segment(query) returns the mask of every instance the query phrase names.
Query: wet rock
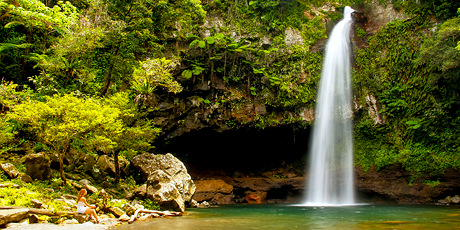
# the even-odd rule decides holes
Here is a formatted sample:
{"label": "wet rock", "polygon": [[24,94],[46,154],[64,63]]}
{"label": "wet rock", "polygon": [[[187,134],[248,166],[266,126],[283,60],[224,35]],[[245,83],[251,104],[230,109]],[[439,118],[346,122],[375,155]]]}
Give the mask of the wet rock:
{"label": "wet rock", "polygon": [[455,195],[451,200],[452,203],[456,204],[460,203],[460,196],[459,195]]}
{"label": "wet rock", "polygon": [[1,164],[0,165],[0,169],[4,171],[7,175],[9,178],[13,179],[19,176],[19,172],[13,164],[9,163],[3,163]]}
{"label": "wet rock", "polygon": [[210,206],[210,204],[206,201],[204,201],[200,203],[197,205],[197,208],[209,208]]}
{"label": "wet rock", "polygon": [[195,196],[194,194],[193,199],[199,202],[207,201],[213,204],[233,204],[232,197],[233,199],[233,187],[222,180],[201,180],[195,181],[196,189]]}
{"label": "wet rock", "polygon": [[38,153],[36,154],[29,154],[27,155],[23,158],[26,169],[26,174],[30,176],[33,179],[44,180],[48,180],[50,177],[50,161],[48,157],[44,154],[42,153]]}
{"label": "wet rock", "polygon": [[455,197],[448,196],[444,199],[440,200],[438,200],[438,204],[448,205],[451,204],[456,204],[460,203],[460,196],[458,195],[453,196]]}
{"label": "wet rock", "polygon": [[0,226],[13,222],[17,222],[25,218],[27,218],[29,210],[30,209],[2,209],[4,210],[0,210]]}
{"label": "wet rock", "polygon": [[294,178],[279,179],[259,178],[236,178],[225,180],[228,184],[232,185],[234,189],[233,193],[235,194],[234,200],[238,203],[244,202],[261,203],[292,203],[299,202],[305,189],[305,178],[301,177],[296,177]]}
{"label": "wet rock", "polygon": [[245,201],[248,203],[253,204],[260,204],[264,202],[267,196],[267,192],[257,191],[259,192],[247,192],[245,197]]}
{"label": "wet rock", "polygon": [[[145,188],[145,196],[148,198],[158,202],[163,207],[170,207],[177,211],[185,211],[185,203],[190,201],[196,189],[195,185],[183,163],[171,154],[157,155],[146,153],[135,156],[132,160],[132,163],[135,168],[139,169],[143,179],[147,180]],[[137,194],[141,195],[143,192],[143,187],[142,190],[138,188],[133,194]]]}

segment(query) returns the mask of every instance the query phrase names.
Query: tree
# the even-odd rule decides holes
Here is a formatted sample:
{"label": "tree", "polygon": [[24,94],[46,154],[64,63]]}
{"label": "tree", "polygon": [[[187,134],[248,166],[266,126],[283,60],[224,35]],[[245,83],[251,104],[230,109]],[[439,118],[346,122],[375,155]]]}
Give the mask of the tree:
{"label": "tree", "polygon": [[153,93],[157,88],[159,86],[165,89],[169,92],[178,93],[182,91],[182,86],[176,81],[174,79],[171,73],[178,63],[161,57],[161,59],[148,59],[145,61],[140,61],[139,63],[140,67],[134,69],[133,78],[131,85],[133,90],[137,93],[135,100],[139,105],[148,105],[150,100],[154,97]]}
{"label": "tree", "polygon": [[[42,52],[46,50],[47,42],[47,38],[50,33],[56,32],[60,33],[66,30],[74,22],[78,15],[76,8],[68,2],[60,2],[52,8],[45,6],[40,0],[16,0],[12,1],[0,1],[0,21],[4,26],[0,31],[3,38],[0,42],[0,59],[4,59],[7,56],[12,56],[7,66],[2,62],[6,69],[18,69],[18,72],[13,75],[18,75],[19,77],[19,82],[23,82],[26,69],[26,62],[31,51]],[[41,34],[41,36],[33,36],[36,34]],[[18,79],[14,79],[17,83]]]}
{"label": "tree", "polygon": [[103,100],[108,107],[117,108],[121,111],[119,117],[123,124],[123,127],[120,132],[106,133],[107,137],[117,144],[110,146],[112,147],[109,151],[113,153],[116,171],[115,174],[115,183],[119,183],[120,177],[119,155],[123,152],[137,153],[139,151],[148,151],[151,147],[150,143],[159,133],[161,129],[153,127],[152,121],[143,120],[133,104],[127,93],[118,93]]}
{"label": "tree", "polygon": [[121,111],[117,108],[104,105],[101,100],[92,98],[85,99],[79,98],[69,94],[44,97],[47,101],[43,102],[34,100],[29,100],[15,107],[11,113],[6,116],[10,119],[15,120],[26,126],[29,132],[34,133],[41,142],[50,146],[59,157],[60,173],[63,182],[67,183],[63,171],[63,158],[69,150],[73,141],[79,139],[86,141],[93,145],[98,145],[101,150],[106,151],[113,149],[116,143],[107,137],[110,134],[118,134],[122,132],[123,125],[119,118]]}

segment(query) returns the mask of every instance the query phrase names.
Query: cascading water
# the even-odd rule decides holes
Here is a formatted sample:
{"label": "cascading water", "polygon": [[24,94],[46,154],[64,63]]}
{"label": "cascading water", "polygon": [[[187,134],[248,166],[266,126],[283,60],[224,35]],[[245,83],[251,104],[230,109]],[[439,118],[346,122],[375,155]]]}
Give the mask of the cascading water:
{"label": "cascading water", "polygon": [[308,184],[306,198],[304,205],[313,206],[321,206],[350,205],[354,203],[353,147],[352,140],[352,111],[350,65],[350,46],[349,33],[352,22],[351,13],[355,11],[347,6],[344,10],[344,18],[334,27],[326,46],[326,53],[318,92],[310,153],[311,158],[308,177]]}

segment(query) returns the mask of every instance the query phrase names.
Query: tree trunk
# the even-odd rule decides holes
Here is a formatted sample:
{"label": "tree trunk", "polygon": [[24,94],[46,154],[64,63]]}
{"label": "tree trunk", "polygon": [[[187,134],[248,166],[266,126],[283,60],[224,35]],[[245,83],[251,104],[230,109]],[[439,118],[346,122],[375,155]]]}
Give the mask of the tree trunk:
{"label": "tree trunk", "polygon": [[[100,96],[105,96],[106,92],[107,93],[109,85],[110,85],[112,72],[115,64],[114,62],[114,58],[112,58],[108,72],[105,79],[105,83],[102,90],[101,91]],[[120,41],[117,47],[116,47],[114,52],[112,53],[112,57],[114,57],[118,54],[121,42]]]}
{"label": "tree trunk", "polygon": [[60,172],[61,178],[63,182],[64,186],[65,185],[67,181],[66,180],[63,170],[63,160],[66,153],[70,145],[71,144],[65,144],[63,149],[61,153],[60,154],[59,158]]}
{"label": "tree trunk", "polygon": [[119,150],[116,150],[114,153],[114,157],[115,169],[116,173],[115,171],[115,184],[118,184],[120,181],[120,169],[118,156],[119,154]]}
{"label": "tree trunk", "polygon": [[63,166],[64,168],[63,163],[64,153],[61,153],[59,157],[60,172],[61,178],[63,182],[63,184],[66,184],[66,181],[65,176],[63,172]]}
{"label": "tree trunk", "polygon": [[101,91],[100,95],[101,97],[105,95],[107,93],[109,85],[110,85],[111,77],[113,66],[112,64],[109,69],[105,79],[105,83]]}

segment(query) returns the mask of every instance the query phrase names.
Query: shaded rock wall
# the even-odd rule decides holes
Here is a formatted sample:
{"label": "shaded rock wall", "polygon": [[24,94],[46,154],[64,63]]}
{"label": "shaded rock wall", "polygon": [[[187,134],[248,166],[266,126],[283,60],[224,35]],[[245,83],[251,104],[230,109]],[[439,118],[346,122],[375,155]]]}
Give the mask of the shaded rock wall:
{"label": "shaded rock wall", "polygon": [[[447,170],[444,175],[437,177],[431,177],[428,175],[417,176],[404,170],[400,165],[392,165],[382,170],[376,171],[375,167],[371,168],[367,173],[360,168],[356,168],[356,181],[357,189],[363,197],[372,202],[390,202],[402,204],[433,204],[447,196],[453,196],[460,193],[460,172],[456,170]],[[436,185],[429,183],[434,181],[440,183]]]}

